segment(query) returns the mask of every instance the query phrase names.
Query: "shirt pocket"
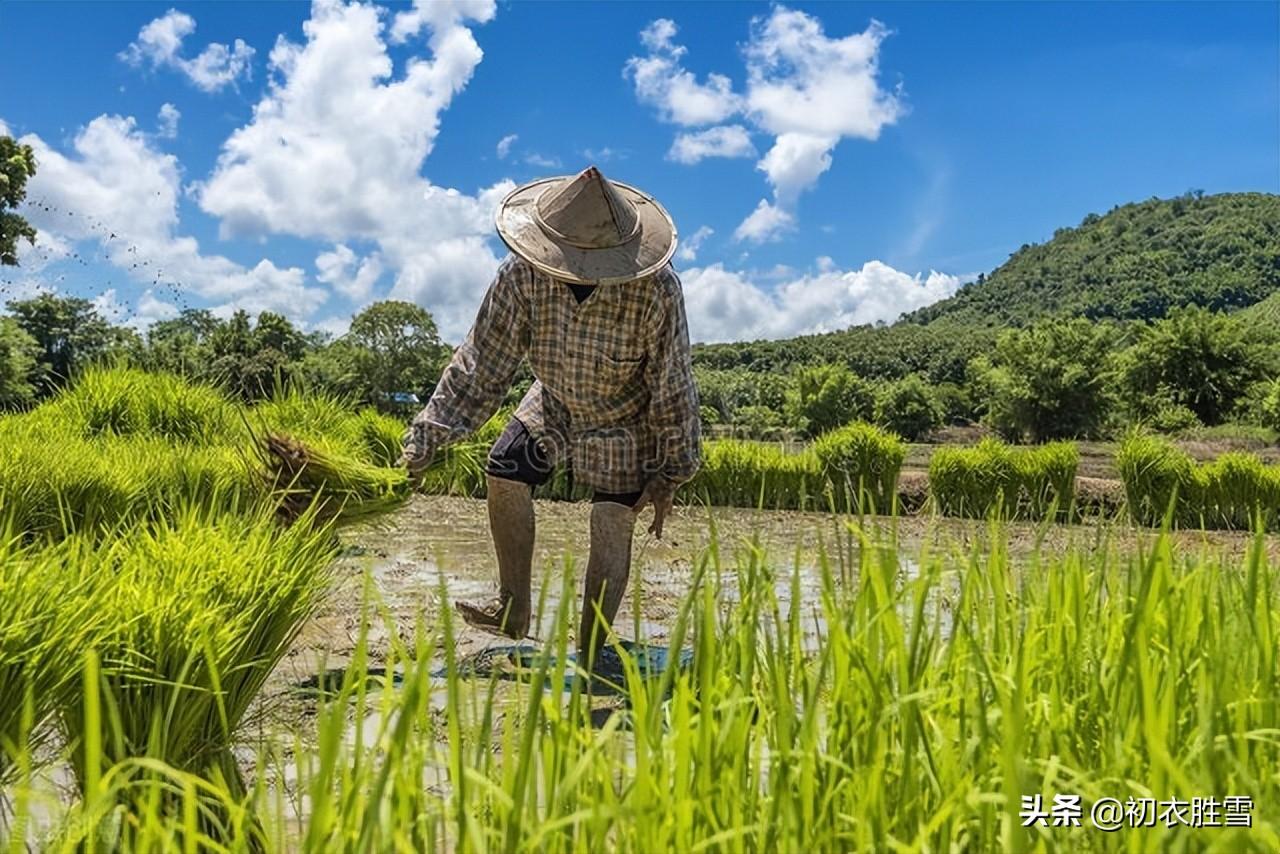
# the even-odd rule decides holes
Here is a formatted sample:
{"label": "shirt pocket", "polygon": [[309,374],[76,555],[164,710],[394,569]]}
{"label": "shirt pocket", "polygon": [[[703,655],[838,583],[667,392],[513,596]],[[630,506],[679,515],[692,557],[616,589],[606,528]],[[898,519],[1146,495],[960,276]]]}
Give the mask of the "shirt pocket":
{"label": "shirt pocket", "polygon": [[603,391],[607,394],[615,393],[634,382],[639,376],[645,363],[644,352],[629,352],[621,351],[613,353],[602,353],[598,363],[598,377]]}

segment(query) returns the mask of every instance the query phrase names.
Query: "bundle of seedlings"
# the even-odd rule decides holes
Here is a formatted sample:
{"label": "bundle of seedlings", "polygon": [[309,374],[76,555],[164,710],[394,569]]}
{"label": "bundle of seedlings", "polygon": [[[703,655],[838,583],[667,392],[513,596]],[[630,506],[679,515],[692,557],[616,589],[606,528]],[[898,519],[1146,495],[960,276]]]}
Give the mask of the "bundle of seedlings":
{"label": "bundle of seedlings", "polygon": [[52,729],[48,724],[58,709],[77,700],[80,685],[75,672],[79,661],[94,640],[103,620],[94,600],[102,585],[101,576],[79,577],[69,568],[85,558],[85,541],[72,541],[42,550],[19,546],[17,538],[0,526],[0,789],[28,776],[50,755],[42,748]]}
{"label": "bundle of seedlings", "polygon": [[307,443],[283,433],[267,433],[259,444],[267,488],[273,498],[279,518],[291,524],[309,510],[314,510],[314,516],[318,521],[339,520],[346,521],[395,508],[408,498],[412,489],[405,469],[369,465],[329,443],[315,442]]}
{"label": "bundle of seedlings", "polygon": [[[232,749],[267,678],[287,652],[304,623],[315,613],[330,586],[337,541],[328,527],[309,520],[284,529],[265,512],[232,516],[193,506],[174,521],[142,525],[102,544],[78,569],[83,576],[110,577],[93,603],[103,619],[92,654],[80,657],[70,668],[83,694],[63,703],[60,714],[81,799],[85,804],[111,802],[127,816],[177,811],[182,805],[167,783],[171,770],[227,791],[230,797],[200,805],[199,833],[214,840],[242,833],[244,817],[227,813],[225,803],[243,803],[248,794]],[[132,839],[117,840],[123,850],[133,850]],[[128,833],[131,821],[122,821],[121,833]]]}

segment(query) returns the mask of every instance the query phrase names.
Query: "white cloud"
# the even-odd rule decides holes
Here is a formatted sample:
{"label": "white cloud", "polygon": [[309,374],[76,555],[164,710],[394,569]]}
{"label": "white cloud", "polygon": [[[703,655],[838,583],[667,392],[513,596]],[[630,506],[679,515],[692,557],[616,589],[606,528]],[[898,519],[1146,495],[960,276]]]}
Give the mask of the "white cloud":
{"label": "white cloud", "polygon": [[752,213],[747,216],[734,232],[735,239],[760,243],[778,240],[785,233],[795,227],[794,215],[762,198]]}
{"label": "white cloud", "polygon": [[[827,37],[819,18],[780,5],[752,21],[749,39],[744,51],[747,79],[743,93],[736,93],[727,77],[711,73],[703,85],[681,64],[687,50],[673,41],[678,27],[668,19],[656,19],[640,35],[649,55],[628,59],[624,73],[632,78],[639,101],[656,106],[661,120],[687,126],[717,124],[739,114],[775,139],[772,146],[756,166],[766,175],[775,197],[770,208],[758,207],[738,229],[747,239],[775,239],[783,225],[791,223],[797,199],[831,167],[833,149],[845,138],[876,140],[884,127],[897,121],[907,111],[900,92],[883,90],[878,79],[879,49],[890,31],[874,19],[864,31],[839,38]],[[718,127],[699,134],[679,134],[668,157],[691,164],[706,156],[751,156],[754,152],[744,127],[731,125],[741,131],[731,139]]]}
{"label": "white cloud", "polygon": [[629,151],[624,149],[617,149],[607,146],[597,149],[585,149],[581,152],[588,161],[599,163],[607,162],[613,160],[625,160],[629,155]]}
{"label": "white cloud", "polygon": [[530,165],[545,169],[551,169],[560,168],[562,164],[561,160],[557,157],[549,157],[535,152],[527,154],[524,158],[524,162]]}
{"label": "white cloud", "polygon": [[878,261],[868,261],[858,270],[840,271],[826,258],[816,273],[785,281],[767,290],[744,273],[727,270],[720,264],[686,270],[681,274],[692,340],[706,342],[790,337],[795,335],[835,331],[857,325],[893,321],[902,314],[955,294],[963,279],[939,272],[911,275],[894,269]]}
{"label": "white cloud", "polygon": [[331,285],[354,301],[362,301],[369,297],[384,268],[380,256],[376,252],[362,259],[345,244],[337,244],[332,251],[322,253],[316,257],[317,280]]}
{"label": "white cloud", "polygon": [[255,51],[239,38],[231,47],[217,43],[211,43],[193,59],[184,58],[181,54],[184,39],[196,29],[195,20],[187,14],[172,9],[163,16],[155,19],[142,27],[136,40],[118,55],[121,59],[135,67],[147,64],[152,68],[168,67],[181,73],[204,92],[214,92],[234,83],[242,76],[247,79],[251,77],[251,64]]}
{"label": "white cloud", "polygon": [[222,310],[234,306],[268,308],[304,318],[328,297],[325,290],[307,286],[300,268],[279,268],[265,258],[249,269],[223,256],[203,254],[195,238],[178,233],[178,202],[181,192],[181,174],[176,158],[156,150],[133,119],[102,115],[78,132],[70,155],[57,151],[33,134],[21,139],[35,149],[40,168],[29,182],[29,199],[41,205],[28,205],[25,214],[40,232],[68,247],[85,240],[96,243],[102,256],[140,286],[175,286],[221,303]]}
{"label": "white cloud", "polygon": [[716,126],[700,132],[682,133],[677,136],[667,156],[671,160],[686,164],[695,164],[706,157],[754,157],[757,153],[746,128],[740,125]]}
{"label": "white cloud", "polygon": [[680,246],[676,253],[678,259],[687,262],[695,261],[698,252],[707,238],[714,234],[714,229],[704,225],[696,230],[693,234],[680,240]]}
{"label": "white cloud", "polygon": [[456,340],[465,330],[498,263],[492,244],[492,213],[501,197],[513,187],[506,181],[471,196],[437,186],[422,177],[422,168],[439,132],[441,115],[470,79],[483,54],[467,22],[485,22],[494,16],[494,2],[418,2],[412,10],[395,15],[388,37],[410,42],[426,28],[429,56],[410,58],[397,76],[384,39],[384,22],[377,7],[322,0],[314,5],[300,45],[280,37],[269,56],[273,77],[249,124],[236,130],[224,144],[214,172],[197,192],[202,210],[219,217],[223,236],[285,234],[340,243],[362,239],[376,244],[381,264],[396,275],[390,292],[397,298],[419,301],[434,313],[443,334]]}
{"label": "white cloud", "polygon": [[157,120],[157,133],[161,138],[168,139],[176,138],[178,126],[181,115],[180,111],[172,104],[166,102],[159,108]]}
{"label": "white cloud", "polygon": [[731,81],[723,75],[711,74],[703,84],[680,63],[687,49],[671,41],[678,30],[675,23],[668,19],[658,19],[651,23],[639,36],[650,52],[648,56],[629,58],[623,73],[632,80],[638,99],[656,107],[664,121],[691,126],[719,123],[740,111],[742,107],[741,97],[733,92]]}
{"label": "white cloud", "polygon": [[496,146],[496,154],[499,159],[505,159],[508,155],[512,146],[518,139],[518,134],[509,134],[500,139]]}

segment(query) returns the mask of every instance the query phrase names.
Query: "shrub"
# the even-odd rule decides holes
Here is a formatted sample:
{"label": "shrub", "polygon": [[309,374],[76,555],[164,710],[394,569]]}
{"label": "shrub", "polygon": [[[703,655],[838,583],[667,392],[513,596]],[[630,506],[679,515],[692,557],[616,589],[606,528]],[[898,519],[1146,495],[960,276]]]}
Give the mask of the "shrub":
{"label": "shrub", "polygon": [[1036,447],[1012,447],[994,439],[986,439],[971,448],[939,448],[931,457],[929,471],[929,489],[937,511],[945,515],[980,518],[996,513],[1006,518],[1044,519],[1050,512],[1064,516],[1069,513],[1074,496],[1075,476],[1078,465],[1078,451],[1073,443],[1059,442]]}
{"label": "shrub", "polygon": [[900,437],[873,425],[861,422],[855,422],[820,436],[812,445],[820,473],[830,485],[833,499],[838,509],[888,513],[895,508],[897,480],[906,455],[906,446]]}
{"label": "shrub", "polygon": [[934,391],[926,381],[918,375],[913,374],[882,386],[877,396],[876,409],[876,419],[881,425],[911,441],[917,440],[942,424],[944,416],[943,407]]}
{"label": "shrub", "polygon": [[787,402],[788,418],[792,425],[804,431],[809,436],[816,436],[854,420],[873,418],[875,399],[872,384],[841,365],[822,365],[798,369]]}

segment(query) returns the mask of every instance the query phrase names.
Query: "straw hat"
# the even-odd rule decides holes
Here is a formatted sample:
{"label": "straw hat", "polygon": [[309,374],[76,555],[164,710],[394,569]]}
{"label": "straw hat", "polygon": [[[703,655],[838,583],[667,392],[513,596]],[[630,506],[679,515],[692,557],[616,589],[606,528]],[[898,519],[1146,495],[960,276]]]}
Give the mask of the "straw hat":
{"label": "straw hat", "polygon": [[676,229],[668,213],[654,198],[631,186],[610,181],[593,165],[577,175],[547,178],[518,187],[503,200],[496,215],[497,232],[506,245],[536,268],[557,279],[577,284],[611,284],[634,280],[654,273],[670,261],[676,247]]}

